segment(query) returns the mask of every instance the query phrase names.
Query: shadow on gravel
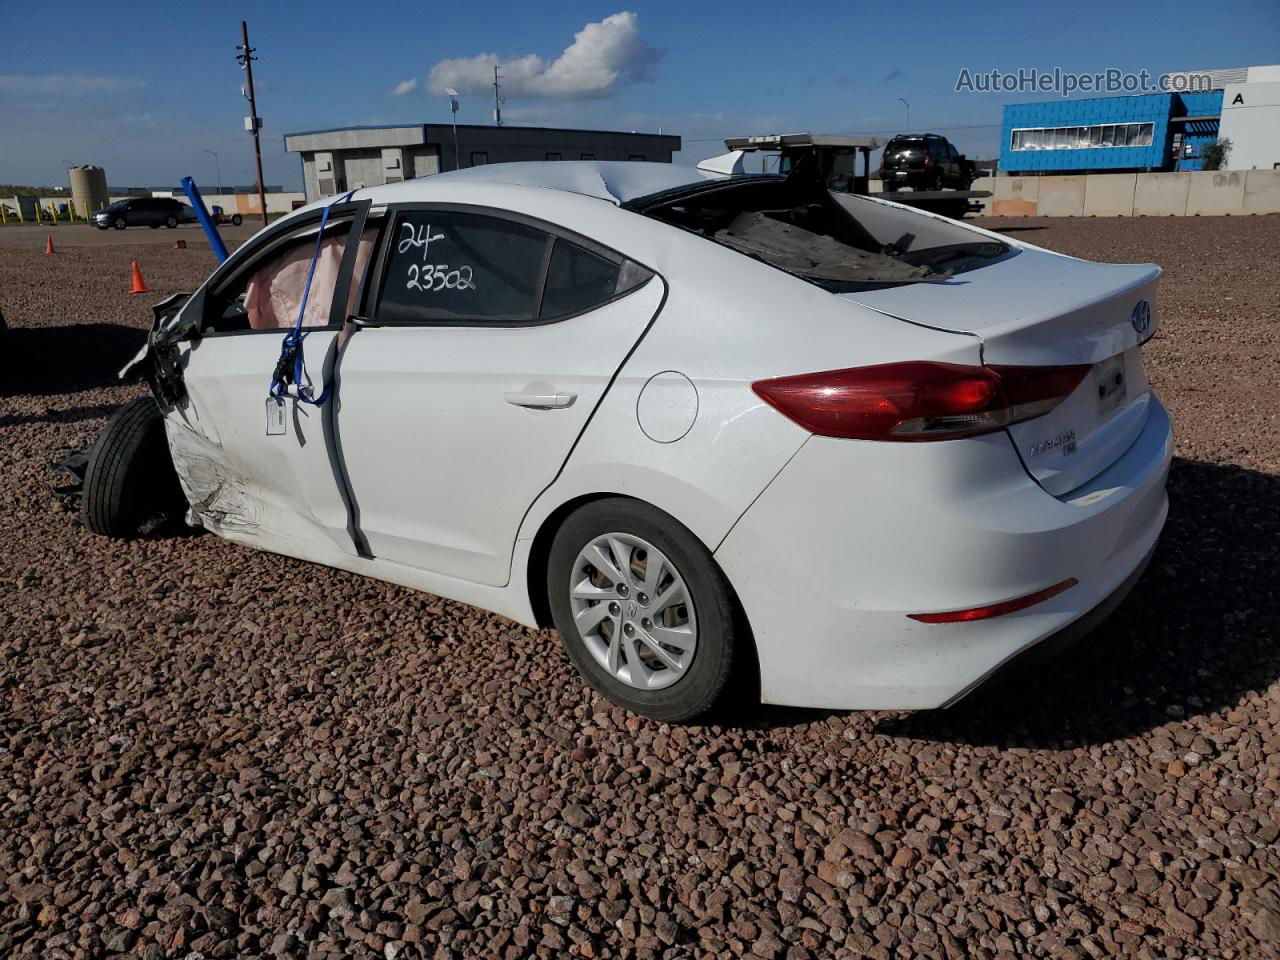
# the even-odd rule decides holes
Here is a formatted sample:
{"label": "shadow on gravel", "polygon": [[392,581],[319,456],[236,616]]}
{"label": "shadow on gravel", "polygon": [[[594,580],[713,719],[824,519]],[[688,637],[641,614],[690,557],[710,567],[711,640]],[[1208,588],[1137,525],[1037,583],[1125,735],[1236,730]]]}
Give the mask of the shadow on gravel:
{"label": "shadow on gravel", "polygon": [[1026,225],[1023,226],[989,227],[993,232],[1002,233],[1014,233],[1038,231],[1047,229],[1046,227],[1037,225]]}
{"label": "shadow on gravel", "polygon": [[0,372],[0,397],[23,395],[41,396],[72,393],[95,388],[119,385],[117,373],[142,346],[146,338],[146,330],[113,324],[93,323],[43,327],[11,327],[0,336],[3,368]]}
{"label": "shadow on gravel", "polygon": [[952,709],[887,718],[875,724],[877,732],[899,737],[1011,747],[1071,748],[1137,735],[1181,717],[1231,709],[1249,692],[1263,690],[1280,679],[1280,513],[1280,477],[1233,466],[1175,459],[1169,478],[1170,516],[1149,570],[1115,614],[1087,640],[1050,662],[985,688]]}

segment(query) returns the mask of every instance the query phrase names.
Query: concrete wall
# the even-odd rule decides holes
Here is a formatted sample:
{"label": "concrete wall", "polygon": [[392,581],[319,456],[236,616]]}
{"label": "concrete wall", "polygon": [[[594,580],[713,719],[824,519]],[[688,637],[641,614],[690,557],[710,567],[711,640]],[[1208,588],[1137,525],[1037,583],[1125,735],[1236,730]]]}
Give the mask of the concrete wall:
{"label": "concrete wall", "polygon": [[1038,201],[1038,209],[1041,216],[1080,216],[1084,214],[1086,176],[1066,176],[1044,177],[1040,186]]}
{"label": "concrete wall", "polygon": [[988,212],[997,216],[1202,216],[1280,213],[1280,170],[1101,174],[1081,176],[999,177],[976,181],[973,189],[990,189],[993,193]]}
{"label": "concrete wall", "polygon": [[1134,214],[1138,216],[1154,216],[1185,215],[1191,178],[1200,175],[1195,173],[1153,173],[1138,175],[1136,180],[1134,202]]}
{"label": "concrete wall", "polygon": [[1115,174],[1108,176],[1085,177],[1085,189],[1082,216],[1129,216],[1133,215],[1137,178],[1137,174]]}

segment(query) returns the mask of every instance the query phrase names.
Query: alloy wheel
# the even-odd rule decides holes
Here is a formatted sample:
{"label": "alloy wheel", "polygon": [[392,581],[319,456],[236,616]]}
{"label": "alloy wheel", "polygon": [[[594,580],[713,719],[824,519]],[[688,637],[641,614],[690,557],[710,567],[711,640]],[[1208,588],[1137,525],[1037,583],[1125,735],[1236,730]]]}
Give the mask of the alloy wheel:
{"label": "alloy wheel", "polygon": [[678,681],[691,665],[697,649],[697,623],[692,598],[681,574],[667,556],[646,540],[630,534],[610,533],[594,538],[579,553],[568,583],[572,615],[584,643],[594,659],[617,680],[639,690],[663,689]]}

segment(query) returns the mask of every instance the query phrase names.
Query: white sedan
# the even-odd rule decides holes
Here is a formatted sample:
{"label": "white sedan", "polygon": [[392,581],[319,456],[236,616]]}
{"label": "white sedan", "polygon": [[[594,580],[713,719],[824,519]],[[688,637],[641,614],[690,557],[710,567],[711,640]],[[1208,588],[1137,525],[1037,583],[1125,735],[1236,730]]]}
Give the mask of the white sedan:
{"label": "white sedan", "polygon": [[235,542],[470,602],[530,626],[556,626],[570,659],[598,692],[636,712],[671,721],[690,719],[748,687],[769,703],[834,708],[934,708],[955,702],[1020,653],[1055,648],[1096,626],[1142,573],[1166,518],[1171,421],[1145,379],[1140,347],[1154,333],[1157,266],[1094,264],[872,197],[831,194],[815,178],[729,175],[665,164],[587,162],[494,165],[367,189],[305,208],[259,232],[192,294],[163,303],[139,363],[155,393],[121,410],[94,447],[83,492],[87,526],[102,534],[129,535],[161,508]]}

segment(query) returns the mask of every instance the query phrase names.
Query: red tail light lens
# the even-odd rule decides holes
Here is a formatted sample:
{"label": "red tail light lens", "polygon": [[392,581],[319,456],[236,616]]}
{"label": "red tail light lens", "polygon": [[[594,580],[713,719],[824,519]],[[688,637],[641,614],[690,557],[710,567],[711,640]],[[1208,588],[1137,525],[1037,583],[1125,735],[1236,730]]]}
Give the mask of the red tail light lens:
{"label": "red tail light lens", "polygon": [[772,379],[753,383],[754,392],[789,419],[815,434],[839,438],[907,442],[949,439],[986,433],[1047,413],[1076,389],[1092,365],[1056,367],[973,366],[927,361],[910,361]]}
{"label": "red tail light lens", "polygon": [[1047,600],[1062,593],[1078,584],[1077,578],[1069,578],[1050,587],[1021,597],[984,606],[962,610],[938,613],[908,614],[910,619],[929,624],[956,623],[988,619],[1005,615],[1025,609]]}

